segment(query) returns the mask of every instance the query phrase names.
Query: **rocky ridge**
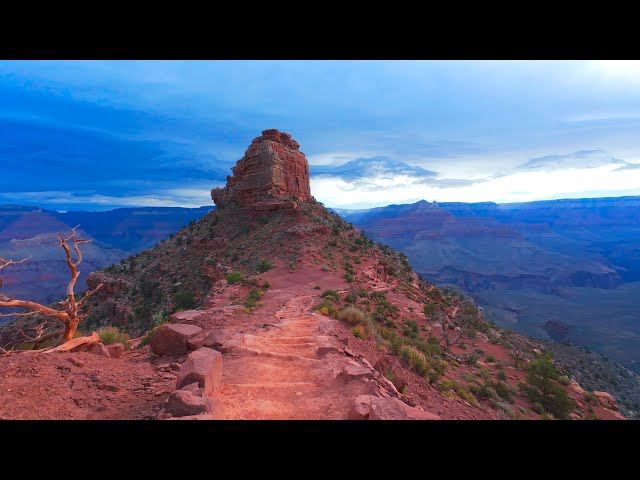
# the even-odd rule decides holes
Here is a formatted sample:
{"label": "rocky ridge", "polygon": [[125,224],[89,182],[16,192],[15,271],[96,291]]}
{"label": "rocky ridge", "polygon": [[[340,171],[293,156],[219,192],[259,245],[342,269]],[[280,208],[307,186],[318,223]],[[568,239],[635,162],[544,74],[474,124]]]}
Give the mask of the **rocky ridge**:
{"label": "rocky ridge", "polygon": [[[220,209],[176,233],[174,237],[116,266],[94,274],[108,286],[93,298],[94,314],[81,328],[113,324],[140,338],[131,343],[139,347],[104,361],[120,362],[120,368],[91,362],[92,370],[113,369],[112,383],[122,382],[147,400],[139,418],[248,419],[469,419],[538,418],[547,414],[518,391],[517,385],[527,379],[521,364],[542,355],[539,346],[490,324],[469,300],[419,279],[404,256],[385,245],[376,244],[309,195],[308,164],[289,135],[268,129],[253,142],[224,189],[213,192]],[[571,418],[621,418],[611,397],[586,405],[590,394],[569,383],[561,387],[572,399]],[[19,385],[21,394],[62,373],[47,368],[45,378],[23,383],[18,376],[28,365],[29,356],[13,351],[0,357],[0,372],[7,385]],[[102,409],[114,418],[134,397],[117,395]],[[12,391],[0,405],[0,416],[18,416]],[[132,379],[145,379],[155,369],[159,378],[139,390],[131,385]],[[136,375],[120,380],[125,365]],[[88,409],[83,418],[106,417]],[[463,340],[448,347],[453,335]],[[57,418],[48,409],[46,418]],[[64,412],[74,411],[65,404]]]}

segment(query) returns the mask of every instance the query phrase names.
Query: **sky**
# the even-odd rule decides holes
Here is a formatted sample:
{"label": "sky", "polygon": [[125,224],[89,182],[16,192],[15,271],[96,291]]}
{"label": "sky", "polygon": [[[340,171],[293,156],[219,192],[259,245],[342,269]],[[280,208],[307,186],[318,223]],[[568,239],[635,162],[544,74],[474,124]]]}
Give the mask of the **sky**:
{"label": "sky", "polygon": [[275,128],[293,135],[310,162],[312,194],[330,208],[363,208],[419,201],[516,202],[562,198],[640,195],[640,61],[221,61],[0,61],[0,204],[33,205],[60,210],[101,210],[131,206],[211,206],[210,189],[223,185],[233,165],[262,130]]}

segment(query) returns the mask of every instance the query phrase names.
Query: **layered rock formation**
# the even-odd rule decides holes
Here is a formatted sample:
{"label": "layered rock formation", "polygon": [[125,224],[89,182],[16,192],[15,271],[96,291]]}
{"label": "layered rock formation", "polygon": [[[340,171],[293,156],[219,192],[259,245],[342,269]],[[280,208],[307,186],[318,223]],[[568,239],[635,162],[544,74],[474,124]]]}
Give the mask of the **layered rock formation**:
{"label": "layered rock formation", "polygon": [[299,151],[299,144],[286,133],[272,129],[263,131],[261,136],[254,139],[244,155],[232,169],[234,176],[228,176],[226,187],[212,189],[212,199],[219,208],[234,206],[264,210],[296,209],[298,201],[303,201],[310,197],[309,168],[308,163],[303,153]]}

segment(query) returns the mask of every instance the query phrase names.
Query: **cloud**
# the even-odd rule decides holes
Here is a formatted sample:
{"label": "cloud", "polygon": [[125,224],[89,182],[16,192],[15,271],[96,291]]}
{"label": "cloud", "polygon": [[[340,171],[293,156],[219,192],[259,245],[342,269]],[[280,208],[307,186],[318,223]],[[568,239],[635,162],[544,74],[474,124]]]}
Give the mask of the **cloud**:
{"label": "cloud", "polygon": [[627,165],[628,162],[613,157],[600,150],[583,150],[564,155],[550,155],[531,159],[515,170],[529,170],[552,171],[580,168],[595,168],[606,165]]}
{"label": "cloud", "polygon": [[324,175],[342,178],[347,181],[353,181],[357,179],[374,177],[378,178],[399,176],[403,175],[417,177],[432,177],[438,174],[432,171],[427,170],[419,166],[410,165],[406,163],[381,156],[378,157],[361,158],[344,163],[340,165],[311,165],[310,170],[311,175],[319,176]]}
{"label": "cloud", "polygon": [[627,163],[627,164],[617,168],[613,171],[635,170],[640,170],[640,163],[636,164],[637,163]]}

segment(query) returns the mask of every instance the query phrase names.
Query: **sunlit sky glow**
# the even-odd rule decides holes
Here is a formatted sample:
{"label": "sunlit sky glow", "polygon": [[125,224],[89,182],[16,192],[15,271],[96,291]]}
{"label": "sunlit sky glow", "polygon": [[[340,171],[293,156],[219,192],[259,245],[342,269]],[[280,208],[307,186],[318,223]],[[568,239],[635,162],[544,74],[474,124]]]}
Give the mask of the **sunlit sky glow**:
{"label": "sunlit sky glow", "polygon": [[100,210],[123,206],[210,206],[209,191],[221,185],[252,139],[265,129],[274,127],[292,134],[311,163],[313,195],[331,207],[361,208],[421,200],[515,202],[557,198],[640,195],[640,61],[280,61],[154,62],[0,61],[0,204],[39,205],[46,208]]}

